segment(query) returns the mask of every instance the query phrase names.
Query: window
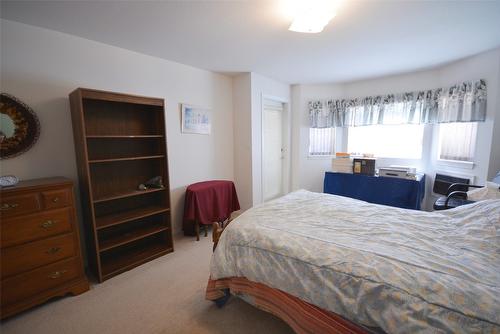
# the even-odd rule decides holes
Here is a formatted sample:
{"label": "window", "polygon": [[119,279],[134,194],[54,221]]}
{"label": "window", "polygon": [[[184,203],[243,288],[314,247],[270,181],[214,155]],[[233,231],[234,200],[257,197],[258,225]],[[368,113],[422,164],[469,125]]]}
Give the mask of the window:
{"label": "window", "polygon": [[355,153],[371,153],[380,158],[395,158],[420,159],[422,155],[423,132],[424,125],[405,124],[403,125],[375,125],[352,127],[348,127],[348,152]]}
{"label": "window", "polygon": [[329,156],[335,154],[335,146],[334,148],[335,140],[335,128],[309,128],[309,156]]}
{"label": "window", "polygon": [[449,160],[471,162],[473,161],[476,141],[477,129],[477,123],[473,122],[469,122],[465,123],[444,123],[439,125],[439,159],[444,160]]}

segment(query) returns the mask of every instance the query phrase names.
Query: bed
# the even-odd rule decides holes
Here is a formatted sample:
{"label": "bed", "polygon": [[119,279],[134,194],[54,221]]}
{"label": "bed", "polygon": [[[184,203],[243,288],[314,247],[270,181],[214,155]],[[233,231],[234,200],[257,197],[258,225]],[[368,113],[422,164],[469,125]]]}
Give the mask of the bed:
{"label": "bed", "polygon": [[222,305],[231,293],[283,319],[298,333],[352,333],[375,332],[400,333],[433,332],[500,333],[500,200],[487,200],[443,212],[425,212],[383,206],[343,197],[300,190],[246,211],[227,226],[219,239],[212,258],[206,297]]}

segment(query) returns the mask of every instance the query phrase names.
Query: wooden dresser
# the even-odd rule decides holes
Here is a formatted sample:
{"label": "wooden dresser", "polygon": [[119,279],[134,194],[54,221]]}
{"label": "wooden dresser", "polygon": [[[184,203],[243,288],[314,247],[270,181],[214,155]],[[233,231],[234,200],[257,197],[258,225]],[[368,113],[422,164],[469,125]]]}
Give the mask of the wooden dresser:
{"label": "wooden dresser", "polygon": [[75,209],[72,180],[60,177],[20,181],[16,186],[2,189],[0,194],[1,260],[1,315],[2,319],[46,301],[51,298],[69,293],[76,295],[88,290],[89,286],[83,270],[78,227]]}

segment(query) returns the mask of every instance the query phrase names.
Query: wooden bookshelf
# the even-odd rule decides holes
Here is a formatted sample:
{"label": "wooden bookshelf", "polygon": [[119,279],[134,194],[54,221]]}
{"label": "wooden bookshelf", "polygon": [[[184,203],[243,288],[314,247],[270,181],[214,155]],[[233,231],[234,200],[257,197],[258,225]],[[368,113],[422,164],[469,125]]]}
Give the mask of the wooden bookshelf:
{"label": "wooden bookshelf", "polygon": [[[173,251],[173,246],[170,211],[170,196],[166,142],[164,100],[162,99],[79,88],[70,94],[70,99],[75,146],[78,163],[78,170],[89,261],[90,268],[100,282],[153,259]],[[162,176],[164,187],[139,190],[138,185],[156,176]]]}

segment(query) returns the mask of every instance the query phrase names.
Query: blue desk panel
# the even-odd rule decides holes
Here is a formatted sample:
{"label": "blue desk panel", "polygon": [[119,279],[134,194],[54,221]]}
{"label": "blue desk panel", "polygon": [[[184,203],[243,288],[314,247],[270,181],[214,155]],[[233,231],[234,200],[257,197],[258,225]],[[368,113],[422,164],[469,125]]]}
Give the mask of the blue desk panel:
{"label": "blue desk panel", "polygon": [[420,210],[421,206],[421,202],[425,194],[425,175],[423,175],[417,180],[411,180],[398,178],[369,176],[360,174],[350,174],[344,173],[326,172],[324,182],[324,193],[349,197],[373,203],[403,208]]}

